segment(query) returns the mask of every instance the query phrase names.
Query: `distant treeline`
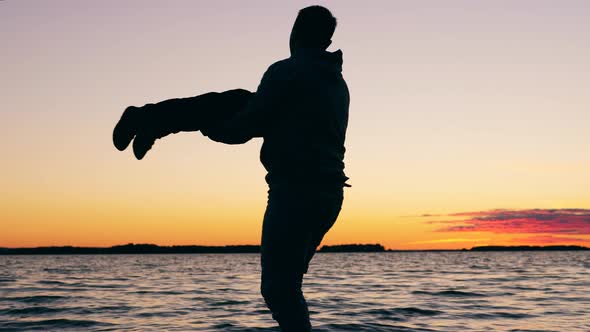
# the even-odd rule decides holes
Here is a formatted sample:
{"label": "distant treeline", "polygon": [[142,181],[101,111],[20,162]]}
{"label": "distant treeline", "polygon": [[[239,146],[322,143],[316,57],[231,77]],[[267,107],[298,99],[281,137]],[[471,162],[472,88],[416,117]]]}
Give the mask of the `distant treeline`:
{"label": "distant treeline", "polygon": [[[46,254],[50,255],[69,254],[179,254],[210,253],[260,253],[260,245],[238,245],[216,246],[185,245],[167,246],[160,246],[153,244],[131,244],[121,245],[109,247],[84,247],[62,246],[27,248],[0,248],[0,255],[42,255]],[[451,250],[387,250],[380,244],[345,244],[343,245],[324,246],[318,251],[323,253],[346,252],[369,252],[414,251],[536,251],[547,250],[551,251],[568,250],[590,250],[590,248],[581,246],[566,246],[562,245],[550,246],[487,246],[475,247],[471,249]]]}
{"label": "distant treeline", "polygon": [[93,254],[172,254],[195,253],[260,253],[260,246],[256,245],[238,245],[216,246],[185,245],[165,246],[160,246],[153,244],[135,244],[131,243],[124,245],[120,245],[109,247],[75,247],[71,246],[49,247],[23,248],[0,248],[0,254]]}
{"label": "distant treeline", "polygon": [[326,245],[321,248],[318,252],[384,252],[387,250],[380,244],[346,244],[344,245],[336,245],[330,246]]}
{"label": "distant treeline", "polygon": [[470,251],[557,251],[586,250],[590,250],[590,248],[582,246],[572,245],[560,245],[538,246],[531,246],[525,245],[523,246],[483,246],[473,247]]}
{"label": "distant treeline", "polygon": [[[260,245],[237,245],[215,246],[185,245],[165,246],[161,246],[153,244],[131,244],[120,245],[109,247],[85,247],[63,246],[42,247],[28,248],[0,248],[0,255],[10,255],[15,254],[19,255],[54,254],[172,254],[205,253],[260,253]],[[322,252],[381,252],[386,251],[382,245],[378,244],[345,244],[347,245],[324,246],[318,251]]]}

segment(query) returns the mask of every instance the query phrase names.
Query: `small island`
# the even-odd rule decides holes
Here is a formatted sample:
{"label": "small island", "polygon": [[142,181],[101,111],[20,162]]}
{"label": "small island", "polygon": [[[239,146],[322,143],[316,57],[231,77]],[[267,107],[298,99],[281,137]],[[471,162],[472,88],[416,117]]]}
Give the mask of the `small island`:
{"label": "small island", "polygon": [[590,250],[590,248],[582,246],[572,245],[559,245],[537,246],[532,246],[524,245],[522,246],[480,246],[471,248],[470,251],[571,251],[586,250]]}
{"label": "small island", "polygon": [[380,244],[346,244],[344,245],[332,245],[334,246],[324,245],[318,252],[384,252],[387,250]]}

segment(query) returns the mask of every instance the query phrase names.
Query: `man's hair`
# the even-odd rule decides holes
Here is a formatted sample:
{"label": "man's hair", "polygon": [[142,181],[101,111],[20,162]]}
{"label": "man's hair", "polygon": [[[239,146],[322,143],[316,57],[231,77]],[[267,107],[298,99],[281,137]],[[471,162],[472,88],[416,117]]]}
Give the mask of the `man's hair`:
{"label": "man's hair", "polygon": [[308,47],[319,47],[324,46],[329,43],[334,33],[337,23],[336,19],[328,9],[321,6],[315,5],[304,8],[300,10],[293,26],[297,41],[303,46]]}

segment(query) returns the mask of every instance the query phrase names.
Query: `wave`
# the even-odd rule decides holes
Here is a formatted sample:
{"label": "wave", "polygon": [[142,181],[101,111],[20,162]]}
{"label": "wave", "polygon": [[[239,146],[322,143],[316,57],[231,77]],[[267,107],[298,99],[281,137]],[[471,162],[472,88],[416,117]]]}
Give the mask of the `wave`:
{"label": "wave", "polygon": [[34,304],[41,303],[53,302],[55,301],[68,299],[69,297],[65,296],[51,295],[38,295],[37,296],[33,296],[11,297],[4,297],[0,298],[0,301],[13,301],[25,303],[36,303]]}
{"label": "wave", "polygon": [[436,330],[428,328],[424,328],[408,327],[400,325],[394,325],[372,322],[368,322],[363,324],[349,323],[348,324],[342,323],[336,323],[326,324],[314,326],[314,331],[321,332],[349,331],[362,332],[422,332],[436,332],[440,330]]}
{"label": "wave", "polygon": [[54,285],[68,285],[68,283],[60,281],[52,280],[42,280],[38,281],[39,284]]}
{"label": "wave", "polygon": [[19,308],[0,310],[0,314],[7,315],[34,315],[51,314],[59,312],[67,311],[69,308],[55,308],[40,306],[29,307]]}
{"label": "wave", "polygon": [[454,297],[488,297],[488,295],[480,293],[474,292],[470,292],[454,290],[446,290],[437,292],[419,291],[413,291],[412,294],[423,295],[439,296]]}
{"label": "wave", "polygon": [[46,319],[48,320],[26,321],[0,322],[0,330],[39,330],[43,331],[52,330],[58,330],[79,328],[89,328],[101,326],[113,325],[108,323],[91,320],[56,319]]}
{"label": "wave", "polygon": [[247,304],[251,302],[249,301],[231,300],[226,300],[222,301],[218,301],[210,304],[212,306],[223,306],[238,305]]}
{"label": "wave", "polygon": [[507,319],[520,319],[536,317],[536,315],[530,314],[521,313],[503,312],[494,312],[490,313],[478,313],[464,314],[466,317],[474,319],[496,319],[500,318]]}
{"label": "wave", "polygon": [[427,309],[423,309],[415,307],[402,307],[389,309],[384,308],[367,310],[366,313],[371,314],[383,316],[431,316],[438,315],[443,313],[442,311]]}
{"label": "wave", "polygon": [[148,312],[142,312],[135,315],[137,317],[143,318],[160,317],[170,317],[181,316],[185,315],[190,314],[190,312],[185,310],[177,310],[173,311],[168,311]]}

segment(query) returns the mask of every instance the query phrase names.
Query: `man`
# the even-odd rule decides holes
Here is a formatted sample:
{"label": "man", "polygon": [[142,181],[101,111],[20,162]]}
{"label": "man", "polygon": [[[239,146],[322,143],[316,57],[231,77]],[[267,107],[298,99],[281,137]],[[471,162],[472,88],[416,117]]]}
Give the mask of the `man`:
{"label": "man", "polygon": [[264,216],[261,244],[261,265],[262,271],[261,292],[267,305],[283,331],[310,332],[311,327],[307,305],[301,290],[303,277],[321,240],[337,219],[343,200],[343,187],[348,186],[344,172],[345,135],[348,121],[349,92],[342,75],[342,51],[326,52],[336,27],[336,20],[328,9],[320,6],[312,6],[300,10],[292,29],[289,43],[291,56],[270,66],[264,75],[255,94],[242,90],[232,90],[221,93],[212,93],[190,98],[171,100],[141,108],[131,107],[126,110],[114,131],[114,143],[121,150],[125,149],[134,137],[134,152],[140,160],[150,148],[156,139],[175,132],[199,130],[213,140],[229,144],[242,144],[254,137],[264,137],[260,158],[267,171],[266,180],[269,186],[267,208]]}

